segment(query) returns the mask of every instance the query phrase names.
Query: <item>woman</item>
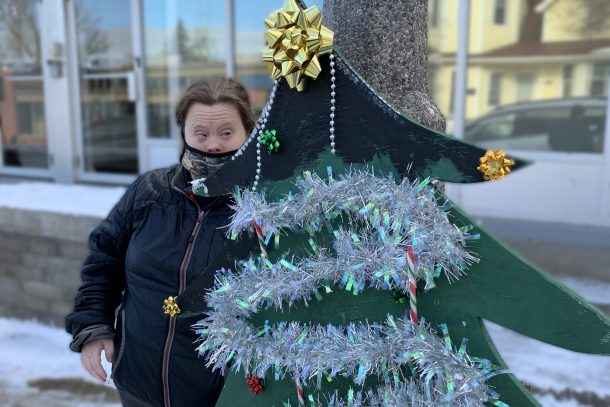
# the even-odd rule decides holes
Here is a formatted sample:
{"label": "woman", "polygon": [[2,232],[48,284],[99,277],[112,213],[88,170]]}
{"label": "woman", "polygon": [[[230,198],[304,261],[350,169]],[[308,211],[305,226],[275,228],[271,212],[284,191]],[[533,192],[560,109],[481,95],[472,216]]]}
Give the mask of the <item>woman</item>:
{"label": "woman", "polygon": [[134,182],[108,216],[90,235],[90,253],[81,270],[83,284],[76,295],[74,311],[66,317],[67,330],[74,336],[71,349],[82,354],[82,362],[86,370],[101,381],[107,380],[100,359],[102,349],[112,365],[112,376],[124,405],[129,407],[150,406],[214,406],[223,385],[223,376],[206,368],[203,360],[198,358],[193,345],[196,337],[190,327],[198,318],[177,318],[165,316],[161,309],[164,299],[179,294],[200,274],[223,246],[223,226],[227,225],[231,213],[227,197],[204,198],[190,193],[189,181],[210,176],[243,144],[254,125],[247,93],[243,86],[229,78],[198,82],[190,87],[176,109],[176,118],[185,143],[180,165],[145,173]]}

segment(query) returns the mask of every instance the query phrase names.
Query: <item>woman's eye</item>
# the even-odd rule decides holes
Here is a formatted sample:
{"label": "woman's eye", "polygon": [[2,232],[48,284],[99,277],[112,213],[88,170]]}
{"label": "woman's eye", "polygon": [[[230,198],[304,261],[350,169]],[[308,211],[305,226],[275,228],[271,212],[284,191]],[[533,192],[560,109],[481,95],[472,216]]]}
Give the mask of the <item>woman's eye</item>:
{"label": "woman's eye", "polygon": [[224,132],[223,135],[225,137],[230,137],[232,134],[232,132]]}
{"label": "woman's eye", "polygon": [[202,133],[197,134],[195,136],[199,138],[203,138],[207,137],[207,135]]}

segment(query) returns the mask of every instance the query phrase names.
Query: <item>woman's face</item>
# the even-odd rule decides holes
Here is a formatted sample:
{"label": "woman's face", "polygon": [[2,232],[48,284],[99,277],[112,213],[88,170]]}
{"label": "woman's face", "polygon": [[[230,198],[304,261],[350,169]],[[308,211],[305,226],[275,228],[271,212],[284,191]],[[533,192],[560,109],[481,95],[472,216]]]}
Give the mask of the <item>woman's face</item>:
{"label": "woman's face", "polygon": [[228,103],[219,103],[212,105],[206,105],[199,103],[195,103],[189,108],[186,119],[185,126],[185,141],[188,146],[204,152],[216,154],[223,153],[239,149],[246,139],[247,135],[238,111],[234,106]]}

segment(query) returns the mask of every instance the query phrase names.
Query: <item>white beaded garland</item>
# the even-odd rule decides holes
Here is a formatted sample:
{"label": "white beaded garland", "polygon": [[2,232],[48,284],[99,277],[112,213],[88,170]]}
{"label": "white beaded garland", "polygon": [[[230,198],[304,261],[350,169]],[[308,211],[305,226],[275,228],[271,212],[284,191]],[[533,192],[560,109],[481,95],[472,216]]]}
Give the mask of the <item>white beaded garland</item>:
{"label": "white beaded garland", "polygon": [[[252,141],[256,138],[256,146],[257,164],[256,175],[251,190],[256,191],[260,177],[262,164],[261,149],[261,139],[266,127],[267,122],[271,111],[279,81],[274,81],[274,86],[270,93],[269,100],[262,110],[261,115],[257,121],[254,129],[251,133],[246,141],[231,158],[232,161],[237,157],[241,156]],[[330,60],[331,86],[331,100],[329,128],[331,152],[334,156],[336,152],[335,147],[335,130],[336,92],[335,61],[334,63],[335,55],[331,52],[329,56]]]}
{"label": "white beaded garland", "polygon": [[331,144],[330,145],[332,154],[335,155],[336,152],[335,147],[335,120],[334,122],[336,107],[336,100],[335,98],[336,94],[335,90],[336,86],[335,84],[336,80],[335,74],[336,72],[334,67],[335,65],[334,58],[335,60],[335,55],[331,52],[329,56],[330,60],[330,64],[331,70],[330,69],[331,77],[331,91],[330,124],[330,130],[329,128]]}
{"label": "white beaded garland", "polygon": [[270,93],[269,99],[263,109],[254,129],[250,134],[245,142],[231,158],[231,160],[235,160],[235,158],[242,155],[250,144],[256,138],[256,143],[257,165],[255,180],[252,186],[251,190],[256,191],[260,177],[262,164],[260,143],[263,132],[264,133],[267,121],[275,98],[275,94],[278,86],[278,81],[274,81],[274,85]]}

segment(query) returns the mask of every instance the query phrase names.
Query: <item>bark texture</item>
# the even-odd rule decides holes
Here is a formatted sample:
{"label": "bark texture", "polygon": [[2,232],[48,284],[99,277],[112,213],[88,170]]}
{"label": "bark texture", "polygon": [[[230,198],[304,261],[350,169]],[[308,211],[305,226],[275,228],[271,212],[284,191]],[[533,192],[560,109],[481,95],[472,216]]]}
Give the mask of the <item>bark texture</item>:
{"label": "bark texture", "polygon": [[324,0],[324,24],[335,31],[335,45],[378,93],[409,117],[431,128],[442,131],[445,129],[445,119],[430,97],[427,69],[427,0]]}

